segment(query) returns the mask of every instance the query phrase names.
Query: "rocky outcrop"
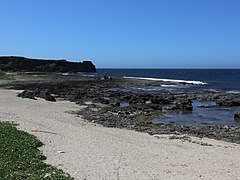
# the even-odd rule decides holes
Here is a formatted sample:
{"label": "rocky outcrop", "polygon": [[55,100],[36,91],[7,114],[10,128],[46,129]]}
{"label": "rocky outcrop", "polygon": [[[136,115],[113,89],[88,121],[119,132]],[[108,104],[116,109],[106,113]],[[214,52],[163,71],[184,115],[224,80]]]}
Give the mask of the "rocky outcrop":
{"label": "rocky outcrop", "polygon": [[192,111],[193,107],[192,105],[192,101],[188,99],[184,100],[186,99],[179,99],[181,100],[177,100],[173,102],[174,103],[169,106],[165,108],[167,109],[165,110],[170,111]]}
{"label": "rocky outcrop", "polygon": [[36,97],[42,98],[46,100],[47,101],[51,101],[56,102],[56,100],[47,90],[43,90],[35,89],[34,91],[28,90],[24,90],[21,94],[20,92],[17,96],[19,97],[32,99],[36,100]]}
{"label": "rocky outcrop", "polygon": [[240,106],[240,99],[231,99],[227,100],[221,99],[219,100],[218,100],[215,102],[219,105],[217,106],[225,106],[229,107]]}
{"label": "rocky outcrop", "polygon": [[[107,79],[95,77],[82,77],[78,80],[77,80],[71,76],[61,76],[61,78],[56,78],[59,74],[54,74],[55,77],[52,82],[44,81],[40,82],[14,82],[10,84],[12,88],[20,90],[27,90],[24,95],[33,98],[44,95],[46,91],[54,95],[54,97],[72,101],[84,106],[85,108],[76,112],[81,117],[93,123],[98,123],[107,127],[111,127],[131,129],[142,132],[146,132],[150,134],[187,134],[192,136],[212,138],[231,142],[240,143],[240,126],[216,125],[212,125],[205,122],[201,124],[187,125],[172,122],[166,123],[162,122],[155,124],[153,119],[166,119],[166,113],[168,114],[188,111],[189,113],[193,109],[192,100],[203,101],[214,101],[220,107],[220,102],[232,102],[225,105],[235,105],[239,98],[239,94],[204,92],[206,91],[187,92],[183,94],[180,91],[175,94],[167,91],[161,91],[161,93],[153,94],[124,91],[125,87],[145,86],[139,81],[114,78],[111,81]],[[63,77],[68,79],[62,80]]]}
{"label": "rocky outcrop", "polygon": [[3,56],[1,57],[0,58],[0,70],[5,71],[20,71],[41,72],[96,72],[96,68],[95,67],[91,61],[75,62],[70,62],[66,60],[51,60],[31,59],[23,57],[9,56]]}

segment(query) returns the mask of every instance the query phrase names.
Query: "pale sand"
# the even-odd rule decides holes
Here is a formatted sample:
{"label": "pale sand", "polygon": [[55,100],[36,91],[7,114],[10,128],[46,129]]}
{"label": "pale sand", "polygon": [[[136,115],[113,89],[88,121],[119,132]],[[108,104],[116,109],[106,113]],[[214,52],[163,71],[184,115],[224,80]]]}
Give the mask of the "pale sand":
{"label": "pale sand", "polygon": [[97,180],[104,179],[108,180],[121,179],[132,180],[139,179],[143,180],[154,179],[218,179],[227,179],[231,180],[236,179],[240,179],[240,145],[219,141],[207,139],[192,138],[199,142],[207,142],[214,146],[202,146],[198,144],[179,140],[170,140],[168,135],[162,135],[157,137],[146,134],[133,131],[111,128],[107,128],[87,122],[73,114],[66,113],[66,111],[75,110],[82,108],[72,103],[64,101],[59,101],[56,103],[43,100],[34,100],[18,98],[16,96],[17,91],[9,90],[0,90],[0,120],[15,121],[19,123],[19,128],[29,132],[37,136],[45,145],[41,148],[47,157],[47,163],[60,167],[77,179]]}

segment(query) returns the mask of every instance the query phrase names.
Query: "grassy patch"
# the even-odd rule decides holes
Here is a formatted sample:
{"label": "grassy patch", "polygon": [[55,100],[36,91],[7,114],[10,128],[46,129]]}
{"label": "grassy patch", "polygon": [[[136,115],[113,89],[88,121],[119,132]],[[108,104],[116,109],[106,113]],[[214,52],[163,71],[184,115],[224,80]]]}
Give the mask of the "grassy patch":
{"label": "grassy patch", "polygon": [[0,80],[12,80],[14,78],[10,75],[5,74],[1,75],[0,76]]}
{"label": "grassy patch", "polygon": [[6,122],[0,122],[0,180],[10,180],[14,179],[18,180],[27,179],[59,179],[64,180],[73,179],[67,174],[53,166],[45,164],[43,161],[45,158],[42,154],[40,150],[38,149],[42,144],[36,137],[27,133],[23,131],[18,130],[13,124]]}

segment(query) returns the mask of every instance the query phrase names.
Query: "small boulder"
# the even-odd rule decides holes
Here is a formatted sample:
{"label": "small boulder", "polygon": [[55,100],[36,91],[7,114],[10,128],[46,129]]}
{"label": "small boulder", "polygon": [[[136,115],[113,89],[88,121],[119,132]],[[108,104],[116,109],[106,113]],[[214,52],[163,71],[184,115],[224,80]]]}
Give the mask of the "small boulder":
{"label": "small boulder", "polygon": [[19,97],[32,99],[36,100],[36,97],[42,98],[48,101],[51,101],[56,102],[56,99],[48,92],[46,90],[42,91],[38,89],[33,90],[35,91],[26,90],[21,93],[20,92],[17,96]]}
{"label": "small boulder", "polygon": [[24,90],[24,91],[18,94],[17,97],[27,98],[31,99],[36,100],[34,92],[26,90]]}
{"label": "small boulder", "polygon": [[167,107],[166,106],[166,110],[171,111],[192,111],[193,107],[192,105],[192,101],[188,99],[181,99],[174,101],[173,104]]}
{"label": "small boulder", "polygon": [[41,98],[45,99],[47,101],[51,101],[56,102],[56,99],[46,90],[38,91],[40,90],[36,91],[38,90],[35,90],[35,96]]}
{"label": "small boulder", "polygon": [[54,98],[51,94],[47,93],[46,95],[45,93],[45,98],[43,98],[47,101],[57,102],[56,101],[55,96]]}
{"label": "small boulder", "polygon": [[240,122],[240,112],[236,112],[238,113],[235,113],[234,118],[235,121]]}

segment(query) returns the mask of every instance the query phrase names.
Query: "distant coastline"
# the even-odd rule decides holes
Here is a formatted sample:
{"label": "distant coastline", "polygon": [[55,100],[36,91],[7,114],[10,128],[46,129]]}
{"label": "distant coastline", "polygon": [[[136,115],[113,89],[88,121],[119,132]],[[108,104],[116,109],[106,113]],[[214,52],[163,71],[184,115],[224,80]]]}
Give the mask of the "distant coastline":
{"label": "distant coastline", "polygon": [[0,70],[5,71],[20,71],[41,72],[96,72],[96,68],[94,64],[90,61],[76,62],[72,62],[65,60],[50,60],[36,59],[32,59],[24,57],[12,56],[0,56]]}

